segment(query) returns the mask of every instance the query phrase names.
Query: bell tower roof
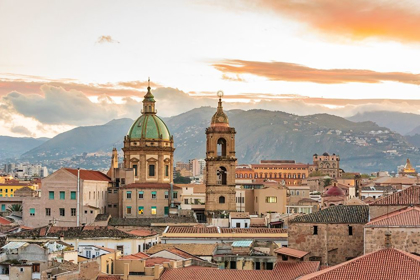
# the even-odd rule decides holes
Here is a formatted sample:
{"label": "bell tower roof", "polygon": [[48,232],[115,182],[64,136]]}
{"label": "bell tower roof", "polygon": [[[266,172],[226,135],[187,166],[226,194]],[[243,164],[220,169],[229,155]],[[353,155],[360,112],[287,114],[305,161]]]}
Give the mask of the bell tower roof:
{"label": "bell tower roof", "polygon": [[150,77],[148,80],[147,94],[144,96],[143,103],[143,109],[142,113],[145,114],[156,114],[155,105],[156,100],[155,102],[154,96],[151,91],[150,82]]}
{"label": "bell tower roof", "polygon": [[229,127],[229,121],[227,115],[224,113],[222,103],[222,98],[224,94],[223,91],[219,91],[218,90],[217,95],[219,98],[219,100],[217,110],[215,114],[213,116],[211,122],[211,127],[216,127],[220,126],[225,127]]}

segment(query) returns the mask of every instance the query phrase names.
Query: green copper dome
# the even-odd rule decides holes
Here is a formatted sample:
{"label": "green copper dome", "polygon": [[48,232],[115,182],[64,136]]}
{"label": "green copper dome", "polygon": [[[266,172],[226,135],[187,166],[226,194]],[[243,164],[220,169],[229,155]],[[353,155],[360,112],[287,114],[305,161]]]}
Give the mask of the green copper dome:
{"label": "green copper dome", "polygon": [[153,139],[170,140],[171,136],[168,128],[164,122],[159,117],[154,114],[144,114],[139,117],[133,124],[128,132],[128,136],[132,139]]}

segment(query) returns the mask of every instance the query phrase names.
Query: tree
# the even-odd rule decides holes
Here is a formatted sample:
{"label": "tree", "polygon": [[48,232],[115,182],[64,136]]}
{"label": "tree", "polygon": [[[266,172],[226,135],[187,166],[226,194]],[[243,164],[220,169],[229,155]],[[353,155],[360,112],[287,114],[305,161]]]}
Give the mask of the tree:
{"label": "tree", "polygon": [[8,211],[13,212],[22,212],[22,205],[18,204],[13,204],[8,207]]}
{"label": "tree", "polygon": [[328,178],[324,179],[323,184],[324,182],[324,187],[329,186],[331,183],[331,178]]}
{"label": "tree", "polygon": [[322,171],[317,170],[319,171],[315,171],[309,174],[308,176],[311,177],[325,176],[326,175],[321,172]]}
{"label": "tree", "polygon": [[191,182],[191,178],[182,176],[181,175],[179,171],[176,171],[175,177],[174,179],[174,183],[183,184],[189,184]]}

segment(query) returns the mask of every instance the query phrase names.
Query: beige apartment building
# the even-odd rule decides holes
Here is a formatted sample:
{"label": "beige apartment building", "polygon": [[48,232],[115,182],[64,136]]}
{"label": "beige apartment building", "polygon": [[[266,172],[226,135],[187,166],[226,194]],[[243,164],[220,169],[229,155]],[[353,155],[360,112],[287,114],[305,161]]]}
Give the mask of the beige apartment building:
{"label": "beige apartment building", "polygon": [[[79,225],[90,224],[94,221],[97,214],[105,213],[107,204],[107,191],[109,184],[110,178],[106,175],[98,171],[86,170],[80,170],[80,191],[78,192],[78,169],[62,168],[42,180],[41,197],[23,197],[23,210],[22,214],[23,224],[30,227],[38,227],[47,225],[51,223],[57,226],[77,226],[78,214],[79,216]],[[79,206],[76,204],[79,196]]]}
{"label": "beige apartment building", "polygon": [[[120,187],[119,191],[120,203],[120,212],[119,217],[125,218],[160,217],[164,217],[169,215],[171,199],[170,200],[171,188],[170,184],[160,183],[133,183]],[[178,192],[180,192],[181,188],[175,186],[173,187],[176,192],[176,196],[178,196]],[[173,193],[175,196],[175,191]]]}
{"label": "beige apartment building", "polygon": [[245,212],[248,212],[252,215],[260,215],[268,213],[286,213],[287,195],[287,189],[280,185],[273,185],[269,186],[264,186],[263,188],[255,189],[245,189]]}

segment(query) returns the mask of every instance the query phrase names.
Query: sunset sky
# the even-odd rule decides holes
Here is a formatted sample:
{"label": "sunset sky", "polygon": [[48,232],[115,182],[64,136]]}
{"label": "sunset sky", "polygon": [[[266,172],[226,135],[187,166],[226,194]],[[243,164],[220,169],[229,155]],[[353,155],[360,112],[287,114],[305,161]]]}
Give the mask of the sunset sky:
{"label": "sunset sky", "polygon": [[225,91],[226,108],[279,110],[302,115],[324,112],[346,117],[369,110],[387,110],[420,113],[420,1],[396,0],[302,0],[172,1],[104,1],[38,1],[0,0],[0,109],[0,135],[42,137],[51,137],[76,126],[102,124],[116,118],[128,117],[135,118],[140,114],[141,100],[147,86],[147,77],[151,77],[153,91],[156,97],[158,114],[163,117],[175,115],[200,106],[216,106],[215,91]]}

